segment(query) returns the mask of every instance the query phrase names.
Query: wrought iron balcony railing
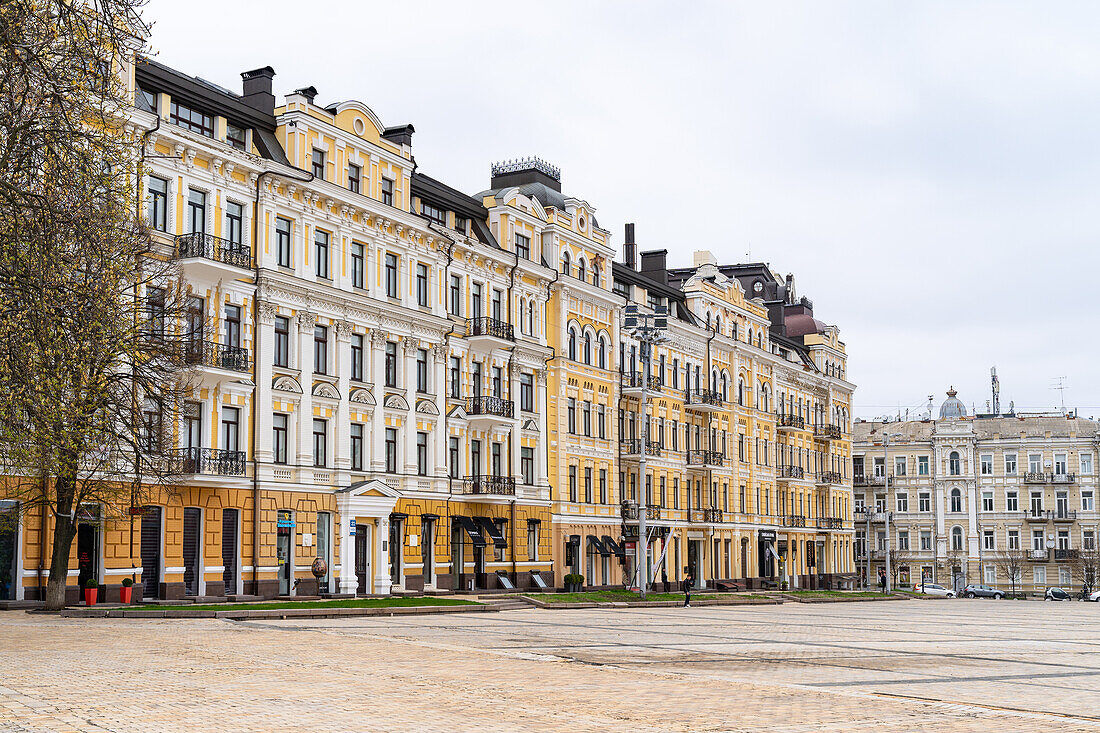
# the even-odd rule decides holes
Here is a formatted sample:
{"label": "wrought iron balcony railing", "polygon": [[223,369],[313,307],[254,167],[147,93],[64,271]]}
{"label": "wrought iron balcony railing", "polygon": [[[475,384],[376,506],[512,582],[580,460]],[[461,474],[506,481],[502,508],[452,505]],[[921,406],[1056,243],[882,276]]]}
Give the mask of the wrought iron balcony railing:
{"label": "wrought iron balcony railing", "polygon": [[[643,384],[643,373],[636,371],[634,372],[624,372],[621,377],[622,381],[622,387],[625,389],[641,389]],[[648,389],[653,390],[657,390],[661,389],[662,384],[659,376],[651,374],[648,381]]]}
{"label": "wrought iron balcony railing", "polygon": [[844,521],[843,518],[837,517],[819,517],[816,521],[816,527],[823,529],[842,529]]}
{"label": "wrought iron balcony railing", "polygon": [[722,466],[725,458],[721,452],[709,450],[693,450],[688,452],[687,457],[687,462],[689,466],[696,466],[701,465],[708,466]]}
{"label": "wrought iron balcony railing", "polygon": [[472,475],[465,478],[462,483],[463,494],[470,495],[502,495],[511,496],[515,495],[516,481],[514,477],[485,475]]}
{"label": "wrought iron balcony railing", "polygon": [[512,418],[514,414],[514,401],[490,395],[481,395],[468,398],[467,403],[467,416],[490,416],[504,418]]}
{"label": "wrought iron balcony railing", "polygon": [[[626,520],[635,521],[639,518],[639,507],[635,504],[628,503],[621,506],[620,514],[622,519]],[[661,507],[655,506],[646,506],[646,520],[657,520],[661,518]]]}
{"label": "wrought iron balcony railing", "polygon": [[1050,482],[1058,484],[1068,484],[1076,482],[1076,477],[1075,473],[1052,473],[1050,476]]}
{"label": "wrought iron balcony railing", "polygon": [[1047,474],[1043,472],[1033,472],[1029,471],[1024,474],[1024,482],[1027,483],[1039,484],[1047,482]]}
{"label": "wrought iron balcony railing", "polygon": [[696,389],[687,390],[685,394],[688,406],[695,405],[707,405],[715,407],[722,407],[724,402],[721,393],[709,389],[695,388]]}
{"label": "wrought iron balcony railing", "polygon": [[175,255],[177,259],[200,258],[223,263],[244,269],[252,269],[252,256],[250,248],[242,244],[201,232],[196,232],[178,235],[175,239]]}
{"label": "wrought iron balcony railing", "polygon": [[1056,509],[1051,512],[1051,518],[1056,522],[1072,522],[1077,520],[1077,511],[1068,509]]}
{"label": "wrought iron balcony railing", "polygon": [[839,426],[830,424],[823,424],[815,426],[815,436],[824,439],[840,439],[842,436],[841,430]]}
{"label": "wrought iron balcony railing", "polygon": [[1078,559],[1079,555],[1079,551],[1077,549],[1065,548],[1056,548],[1053,550],[1054,560],[1057,561],[1072,561]]}
{"label": "wrought iron balcony railing", "polygon": [[[641,455],[643,439],[630,439],[620,440],[620,451],[622,455]],[[645,443],[645,452],[647,456],[652,456],[659,457],[661,454],[661,445],[655,441],[647,440]]]}
{"label": "wrought iron balcony railing", "polygon": [[805,429],[805,419],[801,416],[794,414],[787,414],[781,413],[777,415],[776,427],[786,427],[798,429]]}
{"label": "wrought iron balcony railing", "polygon": [[244,451],[191,447],[176,449],[169,454],[170,466],[173,472],[183,474],[205,474],[229,476],[244,476],[246,463]]}
{"label": "wrought iron balcony railing", "polygon": [[777,478],[782,479],[800,479],[804,478],[804,469],[799,466],[788,465],[786,466],[779,466],[777,469]]}
{"label": "wrought iron balcony railing", "polygon": [[793,514],[788,514],[784,516],[784,525],[788,527],[805,528],[807,523],[805,515]]}
{"label": "wrought iron balcony railing", "polygon": [[824,471],[819,474],[819,482],[823,484],[840,484],[844,481],[841,473],[837,471]]}
{"label": "wrought iron balcony railing", "polygon": [[249,372],[251,367],[249,352],[245,347],[222,344],[210,341],[191,340],[184,343],[184,357],[185,363],[242,372]]}
{"label": "wrought iron balcony railing", "polygon": [[467,333],[468,337],[487,336],[509,341],[515,341],[513,324],[491,317],[475,317],[467,319]]}

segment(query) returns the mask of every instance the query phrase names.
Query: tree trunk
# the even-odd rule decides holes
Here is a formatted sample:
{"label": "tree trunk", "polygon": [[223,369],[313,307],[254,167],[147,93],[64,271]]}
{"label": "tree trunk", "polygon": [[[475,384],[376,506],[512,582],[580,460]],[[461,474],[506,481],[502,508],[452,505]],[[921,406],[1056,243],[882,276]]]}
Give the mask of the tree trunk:
{"label": "tree trunk", "polygon": [[74,506],[75,482],[71,477],[57,479],[56,485],[55,524],[53,534],[53,544],[50,568],[46,589],[45,608],[49,610],[60,610],[66,606],[66,590],[71,544],[76,534],[76,525],[73,512]]}

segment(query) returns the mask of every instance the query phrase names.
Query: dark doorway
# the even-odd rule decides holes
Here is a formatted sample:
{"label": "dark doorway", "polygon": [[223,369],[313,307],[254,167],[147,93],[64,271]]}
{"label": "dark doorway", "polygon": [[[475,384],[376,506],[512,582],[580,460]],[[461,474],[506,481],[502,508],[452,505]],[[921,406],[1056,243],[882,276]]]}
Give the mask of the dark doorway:
{"label": "dark doorway", "polygon": [[199,567],[200,557],[200,543],[201,509],[192,507],[184,509],[183,550],[184,572],[184,593],[188,596],[195,596],[199,595],[200,577]]}
{"label": "dark doorway", "polygon": [[689,570],[689,574],[693,576],[696,580],[697,585],[699,581],[699,540],[688,540],[687,564]]}
{"label": "dark doorway", "polygon": [[140,531],[140,544],[142,568],[143,599],[156,599],[160,597],[161,536],[161,507],[149,506],[143,509]]}
{"label": "dark doorway", "polygon": [[355,538],[355,569],[357,580],[357,594],[369,594],[369,574],[370,570],[369,563],[370,539],[365,527],[357,527]]}
{"label": "dark doorway", "polygon": [[10,501],[0,501],[0,600],[16,600],[16,596],[19,580],[17,573],[18,531],[18,520],[17,503]]}
{"label": "dark doorway", "polygon": [[391,583],[395,586],[401,586],[402,556],[403,549],[402,532],[402,520],[398,519],[391,519],[389,527],[389,548],[390,570]]}
{"label": "dark doorway", "polygon": [[294,531],[294,521],[290,511],[280,510],[277,516],[277,553],[279,588],[280,595],[290,596],[293,585],[293,559],[292,554]]}
{"label": "dark doorway", "polygon": [[98,525],[90,523],[81,523],[78,525],[77,544],[78,567],[79,569],[78,582],[81,589],[85,588],[89,579],[98,579]]}
{"label": "dark doorway", "polygon": [[224,509],[222,519],[222,554],[224,591],[225,595],[233,595],[237,593],[238,549],[238,509]]}

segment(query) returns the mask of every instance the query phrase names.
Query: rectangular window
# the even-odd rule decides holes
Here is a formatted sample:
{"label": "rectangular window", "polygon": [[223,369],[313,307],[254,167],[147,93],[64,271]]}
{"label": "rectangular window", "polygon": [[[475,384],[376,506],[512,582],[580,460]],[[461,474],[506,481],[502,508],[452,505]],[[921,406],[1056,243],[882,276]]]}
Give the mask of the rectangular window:
{"label": "rectangular window", "polygon": [[224,329],[225,345],[233,347],[240,347],[241,341],[241,307],[227,304],[225,307],[224,320]]}
{"label": "rectangular window", "polygon": [[980,471],[981,475],[993,475],[993,456],[990,454],[984,454],[980,456]]}
{"label": "rectangular window", "polygon": [[451,275],[449,288],[450,298],[450,311],[451,315],[458,316],[462,316],[462,298],[461,277],[457,275]]}
{"label": "rectangular window", "polygon": [[155,341],[163,341],[166,335],[166,291],[162,288],[148,287],[146,298],[146,318],[147,324],[146,331],[149,338]]}
{"label": "rectangular window", "polygon": [[895,456],[895,476],[907,476],[907,459],[903,456]]}
{"label": "rectangular window", "polygon": [[468,233],[468,220],[467,218],[456,213],[455,216],[455,224],[454,229],[464,235]]}
{"label": "rectangular window", "polygon": [[1015,512],[1019,510],[1018,492],[1014,490],[1006,491],[1006,511]]}
{"label": "rectangular window", "polygon": [[384,259],[385,289],[387,297],[398,298],[398,264],[397,255],[390,253],[386,253]]}
{"label": "rectangular window", "polygon": [[381,181],[381,203],[391,206],[394,205],[394,183],[393,179],[383,177]]}
{"label": "rectangular window", "polygon": [[918,456],[918,475],[923,476],[929,476],[929,456]]}
{"label": "rectangular window", "polygon": [[277,265],[283,267],[291,268],[291,232],[292,222],[288,219],[281,217],[276,217],[276,243]]}
{"label": "rectangular window", "polygon": [[384,440],[385,460],[385,471],[389,473],[396,473],[397,469],[397,430],[394,428],[385,428]]}
{"label": "rectangular window", "polygon": [[352,423],[350,427],[351,445],[351,466],[352,470],[363,470],[364,425],[359,423]]}
{"label": "rectangular window", "polygon": [[329,234],[321,230],[316,230],[315,235],[315,272],[318,277],[327,279],[330,277],[329,270]]}
{"label": "rectangular window", "polygon": [[1083,511],[1094,511],[1095,507],[1093,490],[1081,490],[1081,502]]}
{"label": "rectangular window", "polygon": [[898,542],[897,546],[899,551],[906,551],[910,550],[910,535],[908,531],[900,531],[897,538]]}
{"label": "rectangular window", "polygon": [[227,201],[225,208],[225,226],[223,232],[223,238],[226,239],[236,245],[241,245],[243,241],[243,206],[237,202]]}
{"label": "rectangular window", "polygon": [[214,116],[181,104],[173,100],[170,107],[170,122],[185,129],[210,138],[214,137]]}
{"label": "rectangular window", "polygon": [[429,307],[429,286],[428,267],[424,264],[416,264],[416,289],[417,305],[421,307]]}
{"label": "rectangular window", "polygon": [[155,230],[163,232],[167,231],[167,209],[168,181],[151,175],[147,181],[147,217],[149,225]]}
{"label": "rectangular window", "polygon": [[520,452],[520,465],[522,480],[525,485],[534,485],[534,449],[529,447],[521,447]]}
{"label": "rectangular window", "polygon": [[351,371],[350,378],[354,381],[363,381],[364,375],[364,335],[360,334],[352,334],[351,339]]}
{"label": "rectangular window", "polygon": [[570,502],[577,502],[577,467],[571,464],[568,468],[568,496]]}
{"label": "rectangular window", "polygon": [[1029,454],[1028,459],[1028,471],[1031,473],[1038,473],[1042,472],[1042,454]]}
{"label": "rectangular window", "polygon": [[312,151],[312,167],[311,172],[316,179],[325,180],[326,154],[324,151],[314,148]]}
{"label": "rectangular window", "polygon": [[990,512],[994,511],[994,498],[992,490],[988,491],[983,491],[982,496],[982,512]]}
{"label": "rectangular window", "polygon": [[450,437],[448,440],[448,462],[449,476],[452,478],[459,478],[460,474],[460,454],[459,441],[457,437]]}
{"label": "rectangular window", "polygon": [[245,129],[227,122],[226,133],[226,142],[233,148],[244,151],[246,148],[246,134]]}
{"label": "rectangular window", "polygon": [[1082,534],[1082,550],[1093,551],[1096,549],[1096,538],[1094,530],[1085,530]]}
{"label": "rectangular window", "polygon": [[592,467],[585,467],[584,472],[584,501],[587,503],[592,503],[593,499]]}
{"label": "rectangular window", "polygon": [[461,362],[459,358],[451,356],[450,359],[450,396],[453,398],[461,398]]}
{"label": "rectangular window", "polygon": [[276,413],[273,416],[273,462],[279,464],[287,464],[288,433],[288,417],[286,414]]}
{"label": "rectangular window", "polygon": [[602,505],[608,503],[607,487],[607,469],[601,468],[599,472],[599,501]]}
{"label": "rectangular window", "polygon": [[897,492],[896,497],[897,512],[908,512],[908,496],[907,492]]}
{"label": "rectangular window", "polygon": [[446,211],[438,207],[421,200],[421,215],[433,222],[442,226],[446,226]]}
{"label": "rectangular window", "polygon": [[932,547],[932,540],[931,531],[920,531],[920,551],[930,551]]}
{"label": "rectangular window", "polygon": [[1080,464],[1080,473],[1087,475],[1093,473],[1093,459],[1092,454],[1081,453],[1079,458]]}
{"label": "rectangular window", "polygon": [[516,234],[515,237],[515,249],[518,256],[524,259],[530,259],[530,238],[524,235]]}
{"label": "rectangular window", "polygon": [[188,193],[188,231],[192,233],[205,233],[206,229],[206,193],[192,189]]}
{"label": "rectangular window", "polygon": [[1004,455],[1005,473],[1007,475],[1017,475],[1017,455],[1014,453]]}
{"label": "rectangular window", "polygon": [[221,427],[222,431],[221,442],[222,449],[228,451],[239,451],[239,429],[240,409],[233,407],[222,407]]}
{"label": "rectangular window", "polygon": [[529,561],[538,561],[538,549],[539,523],[530,521],[528,523],[528,535],[527,540]]}
{"label": "rectangular window", "polygon": [[359,289],[365,289],[365,245],[353,242],[351,248],[351,267],[352,287]]}
{"label": "rectangular window", "polygon": [[386,387],[397,387],[397,346],[396,342],[388,341],[385,346],[384,367],[384,379]]}
{"label": "rectangular window", "polygon": [[328,356],[328,329],[324,326],[315,326],[314,333],[314,373],[321,374],[327,374]]}
{"label": "rectangular window", "polygon": [[567,400],[567,430],[569,434],[576,434],[576,399],[570,396]]}
{"label": "rectangular window", "polygon": [[521,373],[520,380],[520,407],[521,411],[534,412],[534,375],[531,373]]}
{"label": "rectangular window", "polygon": [[274,326],[274,365],[288,369],[289,365],[289,341],[290,319],[283,316],[276,316]]}
{"label": "rectangular window", "polygon": [[983,532],[983,550],[995,550],[995,531],[991,529],[985,529]]}
{"label": "rectangular window", "polygon": [[313,419],[313,458],[315,467],[325,467],[327,464],[327,421],[322,419]]}
{"label": "rectangular window", "polygon": [[428,474],[428,434],[425,432],[417,432],[416,439],[416,448],[417,470],[418,475],[425,476]]}
{"label": "rectangular window", "polygon": [[416,355],[416,388],[419,393],[426,393],[429,391],[428,378],[428,361],[427,350],[423,349],[418,349]]}
{"label": "rectangular window", "polygon": [[353,164],[349,164],[348,169],[348,188],[351,192],[360,193],[361,175],[361,170],[360,166]]}
{"label": "rectangular window", "polygon": [[1011,550],[1020,550],[1020,537],[1019,530],[1011,529],[1007,531],[1007,547]]}

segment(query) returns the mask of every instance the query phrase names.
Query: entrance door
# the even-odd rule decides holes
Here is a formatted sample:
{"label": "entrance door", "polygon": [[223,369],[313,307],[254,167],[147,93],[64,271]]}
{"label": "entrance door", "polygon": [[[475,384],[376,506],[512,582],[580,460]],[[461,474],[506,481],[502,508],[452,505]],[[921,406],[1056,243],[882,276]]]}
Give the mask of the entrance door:
{"label": "entrance door", "polygon": [[283,596],[291,596],[293,575],[292,540],[294,532],[292,515],[290,511],[280,510],[277,515],[277,551],[279,594]]}
{"label": "entrance door", "polygon": [[687,565],[691,574],[696,578],[696,584],[699,580],[699,541],[695,540],[688,540],[688,552]]}
{"label": "entrance door", "polygon": [[238,549],[238,509],[224,509],[222,520],[222,554],[224,590],[225,595],[233,595],[237,593]]}
{"label": "entrance door", "polygon": [[77,547],[79,573],[78,580],[80,589],[86,588],[86,582],[90,579],[98,579],[98,525],[90,523],[80,523],[78,526]]}
{"label": "entrance door", "polygon": [[201,508],[184,508],[183,548],[185,596],[197,596],[199,592],[199,579]]}
{"label": "entrance door", "polygon": [[402,522],[396,519],[390,521],[389,528],[389,540],[388,544],[390,564],[390,573],[391,583],[396,587],[400,587],[402,578],[402,560],[403,546],[401,526]]}
{"label": "entrance door", "polygon": [[482,546],[473,545],[474,563],[474,567],[475,587],[480,588],[485,588],[487,583],[485,576],[486,568],[485,552],[486,548]]}
{"label": "entrance door", "polygon": [[161,507],[144,507],[141,521],[140,536],[140,544],[142,568],[143,599],[155,599],[160,597],[159,589],[161,558]]}
{"label": "entrance door", "polygon": [[370,576],[371,572],[370,553],[370,535],[368,526],[361,524],[356,527],[355,544],[355,569],[357,580],[357,594],[370,594]]}
{"label": "entrance door", "polygon": [[17,540],[18,520],[17,506],[15,502],[7,501],[0,501],[0,600],[16,600],[16,595],[18,583],[16,555],[18,546]]}

